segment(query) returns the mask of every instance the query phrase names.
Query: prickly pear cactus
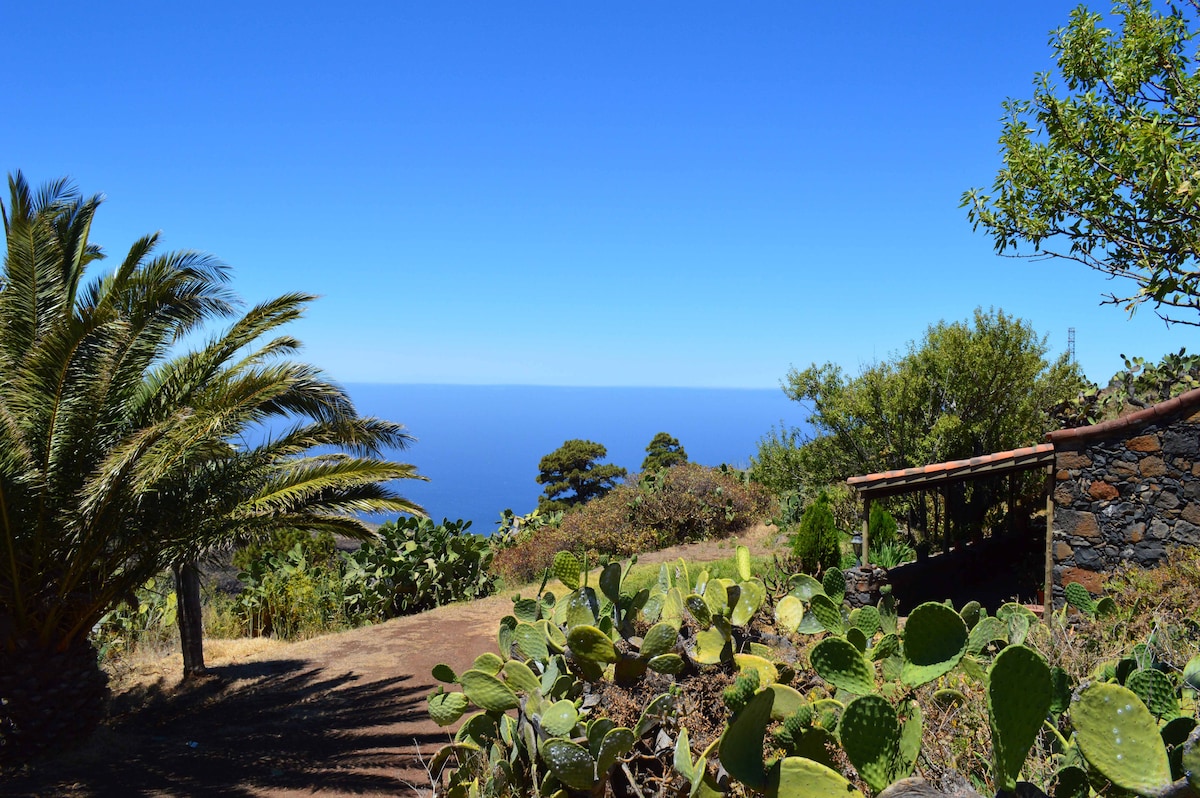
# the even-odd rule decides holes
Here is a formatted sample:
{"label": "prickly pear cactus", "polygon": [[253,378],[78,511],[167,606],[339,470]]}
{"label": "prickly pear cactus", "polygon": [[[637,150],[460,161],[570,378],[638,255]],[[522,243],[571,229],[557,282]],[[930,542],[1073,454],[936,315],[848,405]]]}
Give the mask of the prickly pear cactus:
{"label": "prickly pear cactus", "polygon": [[846,586],[845,575],[839,568],[827,568],[823,575],[822,584],[823,589],[826,595],[836,602],[841,602],[844,598],[845,590]]}
{"label": "prickly pear cactus", "polygon": [[822,764],[802,757],[787,757],[779,763],[777,795],[781,798],[863,798],[862,793],[856,789],[842,775]]}
{"label": "prickly pear cactus", "polygon": [[1151,713],[1161,718],[1171,719],[1178,714],[1179,704],[1173,687],[1166,675],[1155,669],[1136,670],[1129,677],[1125,685],[1139,697]]}
{"label": "prickly pear cactus", "polygon": [[919,606],[912,611],[904,627],[903,644],[905,662],[900,679],[909,686],[916,687],[933,680],[954,668],[966,652],[968,643],[968,631],[961,617],[952,609],[940,603],[930,602]]}
{"label": "prickly pear cactus", "polygon": [[768,776],[763,759],[764,734],[771,719],[774,691],[767,689],[756,694],[729,724],[721,737],[718,751],[721,764],[730,775],[752,789],[763,790],[768,786]]}
{"label": "prickly pear cactus", "polygon": [[1172,783],[1168,757],[1153,716],[1133,692],[1119,684],[1090,684],[1079,692],[1070,711],[1079,745],[1084,757],[1092,767],[1119,787],[1149,798],[1163,791]]}
{"label": "prickly pear cactus", "polygon": [[1089,616],[1094,615],[1096,610],[1095,603],[1090,594],[1084,586],[1077,582],[1071,582],[1064,586],[1064,591],[1067,604],[1078,610],[1082,613]]}
{"label": "prickly pear cactus", "polygon": [[840,723],[839,732],[843,749],[860,775],[874,791],[879,792],[886,788],[896,777],[900,726],[895,710],[887,700],[877,695],[864,695],[847,704]]}
{"label": "prickly pear cactus", "polygon": [[580,585],[580,579],[582,568],[580,562],[572,553],[565,551],[559,551],[555,557],[552,569],[553,576],[561,582],[570,590],[576,590]]}
{"label": "prickly pear cactus", "polygon": [[1049,712],[1053,696],[1053,687],[1050,668],[1040,654],[1025,646],[1010,646],[998,654],[989,671],[987,703],[993,742],[996,783],[1000,790],[1010,792],[1015,790],[1017,779],[1030,749]]}
{"label": "prickly pear cactus", "polygon": [[813,614],[825,629],[835,635],[840,635],[845,631],[840,606],[824,594],[818,594],[813,597],[810,607]]}
{"label": "prickly pear cactus", "polygon": [[817,644],[810,653],[810,662],[814,670],[825,680],[836,687],[857,695],[867,695],[875,690],[874,670],[855,646],[843,638],[829,636]]}

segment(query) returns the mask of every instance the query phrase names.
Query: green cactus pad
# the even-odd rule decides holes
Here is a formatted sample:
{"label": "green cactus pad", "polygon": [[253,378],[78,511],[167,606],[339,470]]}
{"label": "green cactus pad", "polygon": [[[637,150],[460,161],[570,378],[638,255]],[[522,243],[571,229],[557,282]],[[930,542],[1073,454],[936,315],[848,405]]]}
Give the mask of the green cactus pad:
{"label": "green cactus pad", "polygon": [[673,653],[667,653],[652,658],[648,660],[647,665],[650,669],[658,673],[671,674],[677,674],[683,671],[686,663],[680,655]]}
{"label": "green cactus pad", "polygon": [[703,596],[698,594],[693,593],[686,597],[685,601],[685,605],[699,626],[707,626],[711,624],[712,616],[711,611]]}
{"label": "green cactus pad", "polygon": [[836,635],[844,633],[844,626],[840,606],[823,593],[813,596],[810,607],[812,612],[824,629]]}
{"label": "green cactus pad", "polygon": [[681,726],[676,742],[673,758],[673,767],[679,773],[690,783],[696,781],[696,775],[686,728]]}
{"label": "green cactus pad", "polygon": [[920,707],[915,700],[910,700],[900,706],[901,716],[905,718],[901,726],[901,731],[898,743],[898,753],[893,778],[904,778],[910,775],[914,767],[919,754],[923,730],[923,715]]}
{"label": "green cactus pad", "polygon": [[845,636],[848,642],[850,642],[861,652],[865,652],[867,648],[867,640],[866,636],[861,629],[856,626],[852,626],[846,630]]}
{"label": "green cactus pad", "polygon": [[540,615],[540,605],[535,599],[529,598],[519,598],[514,601],[513,610],[513,614],[519,622],[532,623],[538,619]]}
{"label": "green cactus pad", "polygon": [[1179,704],[1169,679],[1160,671],[1153,669],[1144,669],[1132,673],[1125,685],[1140,698],[1152,714],[1161,718],[1173,718],[1178,714]]}
{"label": "green cactus pad", "polygon": [[729,774],[752,789],[761,790],[767,786],[767,774],[763,760],[763,749],[764,735],[771,716],[774,692],[768,689],[757,693],[737,716],[733,718],[720,738],[719,749],[719,758],[722,765]]}
{"label": "green cactus pad", "polygon": [[662,694],[652,699],[643,711],[637,725],[634,729],[635,738],[640,738],[660,724],[661,718],[671,712],[674,705],[674,698],[669,694]]}
{"label": "green cactus pad", "polygon": [[1200,790],[1200,731],[1195,731],[1183,745],[1181,760],[1181,768],[1188,783],[1194,790]]}
{"label": "green cactus pad", "polygon": [[678,637],[678,632],[670,623],[660,622],[649,629],[644,637],[639,654],[643,659],[650,659],[674,650]]}
{"label": "green cactus pad", "polygon": [[1097,600],[1095,606],[1095,615],[1099,618],[1108,618],[1116,615],[1118,611],[1117,603],[1109,596],[1104,596]]}
{"label": "green cactus pad", "polygon": [[772,662],[762,657],[753,654],[741,653],[735,653],[732,658],[740,671],[753,670],[759,675],[759,685],[764,687],[778,681],[778,671]]}
{"label": "green cactus pad", "polygon": [[568,629],[581,625],[595,626],[596,622],[596,614],[598,609],[593,592],[589,589],[577,589],[567,596],[565,603],[565,618]]}
{"label": "green cactus pad", "polygon": [[686,607],[683,595],[679,588],[673,587],[666,594],[661,615],[662,621],[669,623],[678,628],[681,626],[685,615]]}
{"label": "green cactus pad", "polygon": [[481,748],[491,743],[500,733],[496,715],[485,712],[477,712],[466,719],[455,734],[454,741],[471,743]]}
{"label": "green cactus pad", "polygon": [[518,623],[517,619],[511,615],[506,615],[500,621],[498,631],[498,649],[501,657],[505,659],[511,656],[511,652],[514,641],[514,631]]}
{"label": "green cactus pad", "polygon": [[997,655],[989,671],[988,686],[988,709],[993,741],[995,770],[998,789],[1009,792],[1015,791],[1016,781],[1030,749],[1049,712],[1053,694],[1050,668],[1040,654],[1026,647],[1018,645],[1006,648]]}
{"label": "green cactus pad", "polygon": [[746,546],[739,544],[736,548],[735,554],[737,569],[740,581],[744,582],[750,580],[752,577],[750,552]]}
{"label": "green cactus pad", "polygon": [[569,735],[578,722],[578,712],[573,701],[563,699],[548,707],[541,716],[541,726],[546,733],[553,737],[564,737]]}
{"label": "green cactus pad", "polygon": [[633,730],[626,727],[617,727],[611,729],[605,734],[596,757],[596,771],[597,777],[608,772],[619,758],[631,751],[636,741]]}
{"label": "green cactus pad", "polygon": [[1069,675],[1062,667],[1054,666],[1051,670],[1052,698],[1050,712],[1055,715],[1060,715],[1069,708],[1073,686]]}
{"label": "green cactus pad", "polygon": [[439,776],[450,758],[457,755],[467,757],[479,754],[480,747],[470,742],[458,742],[442,746],[429,761],[428,770],[435,777]]}
{"label": "green cactus pad", "polygon": [[873,661],[880,661],[899,654],[901,651],[901,647],[899,638],[895,633],[890,633],[882,636],[871,650],[870,654]]}
{"label": "green cactus pad", "polygon": [[476,657],[473,664],[472,669],[495,675],[499,673],[504,664],[504,660],[495,654],[486,652]]}
{"label": "green cactus pad", "polygon": [[609,663],[616,662],[618,657],[611,639],[601,629],[588,625],[577,625],[567,633],[567,642],[576,658],[599,663]]}
{"label": "green cactus pad", "polygon": [[576,591],[580,587],[581,564],[574,554],[566,551],[559,551],[553,560],[552,575],[571,591]]}
{"label": "green cactus pad", "polygon": [[559,738],[551,738],[542,743],[540,753],[550,772],[563,784],[574,789],[587,790],[593,786],[595,764],[589,752],[578,744]]}
{"label": "green cactus pad", "polygon": [[782,628],[790,632],[795,632],[803,619],[806,611],[803,602],[794,596],[786,595],[776,604],[775,615],[777,624]]}
{"label": "green cactus pad", "polygon": [[818,762],[799,757],[788,757],[779,762],[777,795],[781,798],[863,798],[862,794],[849,781],[832,769]]}
{"label": "green cactus pad", "polygon": [[598,755],[604,737],[608,731],[616,727],[614,722],[607,718],[595,718],[588,722],[586,729],[586,735],[589,751],[595,759]]}
{"label": "green cactus pad", "polygon": [[502,677],[505,683],[511,690],[532,695],[541,694],[541,681],[526,664],[515,660],[511,660],[504,665],[502,672]]}
{"label": "green cactus pad", "polygon": [[711,665],[716,664],[727,658],[730,653],[730,643],[729,638],[715,627],[697,633],[695,640],[695,648],[692,656],[695,661],[701,664]]}
{"label": "green cactus pad", "polygon": [[1148,797],[1168,788],[1172,781],[1167,753],[1160,737],[1155,719],[1133,692],[1117,684],[1091,684],[1079,691],[1070,711],[1080,749],[1090,765],[1119,787]]}
{"label": "green cactus pad", "polygon": [[639,658],[621,658],[615,663],[613,677],[614,681],[623,686],[631,686],[637,683],[645,674],[648,666],[647,661]]}
{"label": "green cactus pad", "polygon": [[880,792],[891,783],[897,756],[897,741],[901,732],[896,712],[888,701],[877,695],[865,695],[848,703],[839,724],[839,734],[843,749],[860,775],[874,791]]}
{"label": "green cactus pad", "polygon": [[520,622],[513,632],[516,649],[529,659],[543,661],[549,658],[549,650],[545,631],[530,623]]}
{"label": "green cactus pad", "polygon": [[437,679],[442,682],[449,683],[456,683],[458,679],[456,674],[451,667],[442,663],[440,663],[432,669],[431,674]]}
{"label": "green cactus pad", "polygon": [[854,646],[843,638],[828,637],[817,644],[810,653],[810,662],[814,670],[825,680],[834,686],[856,695],[865,695],[874,691],[874,670]]}
{"label": "green cactus pad", "polygon": [[932,696],[933,702],[940,707],[946,708],[954,706],[962,706],[966,701],[966,695],[959,690],[952,688],[943,688],[935,691]]}
{"label": "green cactus pad", "polygon": [[565,636],[559,626],[545,619],[541,619],[534,624],[538,630],[542,632],[546,640],[548,651],[558,654],[562,653],[567,645]]}
{"label": "green cactus pad", "polygon": [[1183,745],[1192,731],[1196,728],[1197,723],[1194,718],[1187,716],[1180,716],[1163,725],[1159,732],[1164,743],[1169,749]]}
{"label": "green cactus pad", "polygon": [[952,609],[942,604],[930,602],[916,607],[909,616],[904,629],[903,646],[905,661],[901,679],[905,684],[914,687],[927,683],[953,669],[967,650],[968,632],[962,618]]}
{"label": "green cactus pad", "polygon": [[804,602],[809,602],[814,595],[824,593],[824,589],[822,583],[811,576],[807,574],[797,574],[790,577],[790,590],[789,595],[793,596]]}
{"label": "green cactus pad", "polygon": [[485,710],[501,712],[516,708],[519,704],[517,696],[508,686],[493,675],[482,671],[471,669],[460,675],[459,680],[468,699],[476,705]]}
{"label": "green cactus pad", "polygon": [[1053,798],[1087,798],[1091,793],[1086,771],[1077,766],[1069,765],[1059,770],[1055,777],[1055,787],[1053,793]]}
{"label": "green cactus pad", "polygon": [[730,618],[732,624],[741,627],[749,623],[765,601],[766,595],[766,589],[763,583],[757,579],[751,579],[740,583],[740,593]]}
{"label": "green cactus pad", "polygon": [[966,602],[959,613],[962,618],[969,629],[973,629],[983,616],[982,607],[978,601],[973,600]]}
{"label": "green cactus pad", "polygon": [[1190,689],[1194,691],[1200,691],[1200,654],[1190,659],[1183,668],[1182,677],[1182,686]]}
{"label": "green cactus pad", "polygon": [[805,612],[803,619],[794,631],[798,634],[813,635],[821,633],[825,631],[824,627],[810,609]]}
{"label": "green cactus pad", "polygon": [[863,631],[868,639],[880,630],[880,616],[877,608],[870,605],[866,605],[856,610],[857,614],[856,618],[852,619],[852,624]]}
{"label": "green cactus pad", "polygon": [[728,592],[721,579],[712,579],[705,586],[702,595],[709,609],[710,616],[715,617],[725,615],[728,609]]}
{"label": "green cactus pad", "polygon": [[606,596],[613,604],[618,604],[620,600],[620,590],[622,578],[621,566],[619,562],[612,562],[605,566],[600,575],[599,579],[599,583],[602,594]]}
{"label": "green cactus pad", "polygon": [[1068,605],[1089,616],[1095,614],[1095,604],[1090,594],[1084,586],[1077,582],[1071,582],[1064,586],[1065,599]]}
{"label": "green cactus pad", "polygon": [[822,587],[825,594],[836,602],[840,603],[844,599],[846,583],[845,580],[845,575],[839,568],[829,568],[824,572],[822,580]]}
{"label": "green cactus pad", "polygon": [[767,685],[775,694],[772,710],[772,719],[781,720],[792,715],[804,706],[808,706],[803,696],[794,688],[776,683]]}
{"label": "green cactus pad", "polygon": [[466,696],[460,692],[442,692],[438,691],[428,697],[428,709],[430,716],[438,726],[448,726],[458,721],[469,706],[469,702]]}

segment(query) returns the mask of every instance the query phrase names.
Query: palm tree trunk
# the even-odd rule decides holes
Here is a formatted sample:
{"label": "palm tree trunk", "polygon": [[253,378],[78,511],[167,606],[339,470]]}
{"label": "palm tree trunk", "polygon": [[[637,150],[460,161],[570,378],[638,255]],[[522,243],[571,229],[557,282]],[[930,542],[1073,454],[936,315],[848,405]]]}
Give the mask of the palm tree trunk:
{"label": "palm tree trunk", "polygon": [[204,659],[199,569],[195,561],[175,566],[177,605],[177,615],[183,659],[183,676],[185,680],[206,675]]}

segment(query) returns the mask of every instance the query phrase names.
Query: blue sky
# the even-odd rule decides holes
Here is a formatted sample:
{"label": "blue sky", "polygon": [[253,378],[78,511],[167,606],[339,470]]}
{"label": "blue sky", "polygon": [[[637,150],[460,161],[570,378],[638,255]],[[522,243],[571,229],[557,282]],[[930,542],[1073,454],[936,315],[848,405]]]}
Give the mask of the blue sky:
{"label": "blue sky", "polygon": [[994,306],[1029,319],[1059,353],[1074,326],[1078,359],[1090,378],[1104,381],[1120,366],[1119,353],[1155,357],[1193,343],[1190,328],[1167,329],[1146,309],[1130,320],[1122,309],[1098,306],[1102,291],[1123,289],[1076,265],[997,258],[985,234],[973,232],[958,201],[966,188],[990,186],[996,171],[1002,99],[1029,96],[1035,72],[1052,67],[1047,32],[1065,23],[1075,0],[1014,0],[1002,3],[883,2],[421,3],[213,2],[199,4],[150,2],[10,4],[3,12],[8,103],[0,138],[5,170],[22,169],[34,183],[69,174],[84,191],[108,196],[92,236],[115,257],[143,233],[161,229],[165,247],[210,251],[235,267],[235,289],[251,302],[296,289],[323,296],[295,328],[309,359],[343,382],[772,387],[794,366],[831,360],[851,370],[897,351],[934,321],[968,318],[976,306]]}

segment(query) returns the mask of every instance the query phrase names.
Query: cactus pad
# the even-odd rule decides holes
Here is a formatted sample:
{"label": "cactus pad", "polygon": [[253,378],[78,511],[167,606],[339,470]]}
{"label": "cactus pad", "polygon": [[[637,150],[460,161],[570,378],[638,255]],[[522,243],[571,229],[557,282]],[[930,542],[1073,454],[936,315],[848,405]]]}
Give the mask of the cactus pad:
{"label": "cactus pad", "polygon": [[874,791],[880,792],[891,783],[897,757],[897,742],[900,735],[900,728],[896,712],[888,701],[877,695],[866,695],[852,701],[847,705],[840,722],[839,731],[842,746],[857,771]]}
{"label": "cactus pad", "polygon": [[493,675],[477,670],[471,669],[460,675],[459,680],[467,697],[471,702],[485,710],[502,712],[516,708],[519,704],[517,696],[508,686]]}
{"label": "cactus pad", "polygon": [[933,680],[954,668],[967,650],[968,632],[962,618],[952,609],[942,604],[930,602],[921,605],[914,609],[908,618],[904,631],[903,643],[905,662],[900,679],[906,684],[915,687]]}
{"label": "cactus pad", "polygon": [[804,618],[805,608],[801,600],[792,595],[786,595],[776,605],[775,614],[776,620],[780,627],[794,633]]}
{"label": "cactus pad", "polygon": [[702,595],[693,593],[686,597],[685,601],[685,605],[699,626],[707,626],[711,624],[712,614],[711,610],[709,606]]}
{"label": "cactus pad", "polygon": [[802,757],[788,757],[779,762],[779,781],[777,794],[781,798],[863,798],[861,792],[856,789],[841,775],[823,764]]}
{"label": "cactus pad", "polygon": [[1069,707],[1073,688],[1070,676],[1063,668],[1056,666],[1051,668],[1052,697],[1050,712],[1055,715],[1059,715],[1066,711]]}
{"label": "cactus pad", "polygon": [[738,545],[735,550],[736,564],[740,582],[749,581],[752,577],[750,552],[746,546],[742,545]]}
{"label": "cactus pad", "polygon": [[719,740],[719,757],[721,764],[729,774],[752,789],[763,790],[767,785],[767,774],[763,760],[763,747],[764,735],[771,716],[774,692],[768,689],[757,693],[737,716],[732,719]]}
{"label": "cactus pad", "polygon": [[448,726],[458,721],[469,706],[469,702],[466,696],[460,692],[442,692],[438,691],[428,697],[428,709],[430,716],[438,726]]}
{"label": "cactus pad", "polygon": [[853,645],[844,639],[837,637],[828,637],[817,644],[810,653],[810,662],[812,666],[822,678],[834,686],[856,695],[865,695],[874,691],[875,684],[873,668]]}
{"label": "cactus pad", "polygon": [[814,596],[810,605],[812,613],[826,630],[836,635],[843,634],[844,626],[840,606],[823,593]]}
{"label": "cactus pad", "polygon": [[1105,618],[1114,616],[1118,613],[1118,608],[1114,600],[1108,596],[1104,596],[1097,600],[1095,606],[1095,613],[1098,618]]}
{"label": "cactus pad", "polygon": [[710,665],[719,663],[726,658],[727,653],[730,649],[729,638],[715,627],[697,633],[695,640],[695,647],[692,657],[697,663]]}
{"label": "cactus pad", "polygon": [[810,708],[805,725],[811,722],[811,709],[802,696],[795,688],[776,683],[768,686],[775,694],[772,710],[772,719],[781,720],[794,714],[802,707]]}
{"label": "cactus pad", "polygon": [[674,650],[678,637],[678,632],[670,623],[660,622],[648,630],[642,643],[639,654],[643,659],[650,659]]}
{"label": "cactus pad", "polygon": [[619,604],[620,600],[620,590],[622,578],[621,566],[619,562],[611,562],[602,569],[599,579],[599,583],[602,594],[615,604]]}
{"label": "cactus pad", "polygon": [[563,784],[574,789],[587,790],[593,786],[594,778],[594,762],[588,750],[577,744],[561,738],[550,738],[543,743],[540,750],[542,758],[550,771]]}
{"label": "cactus pad", "polygon": [[594,626],[578,625],[568,631],[567,640],[572,652],[577,658],[599,663],[607,663],[616,662],[618,658],[611,639],[602,631]]}
{"label": "cactus pad", "polygon": [[503,682],[512,690],[516,692],[521,692],[531,695],[541,694],[541,681],[526,664],[515,660],[511,660],[504,665],[502,672]]}
{"label": "cactus pad", "polygon": [[1184,667],[1182,677],[1183,687],[1188,688],[1194,691],[1200,691],[1200,656],[1196,656],[1189,660]]}
{"label": "cactus pad", "polygon": [[683,659],[680,655],[673,653],[667,653],[652,658],[647,662],[647,666],[658,673],[673,674],[681,673],[684,669],[685,663]]}
{"label": "cactus pad", "polygon": [[615,763],[618,758],[632,750],[636,740],[633,730],[626,727],[611,728],[604,736],[596,756],[596,771],[597,777],[607,772]]}
{"label": "cactus pad", "polygon": [[533,623],[540,617],[540,605],[534,598],[519,598],[514,601],[513,608],[513,614],[519,622]]}
{"label": "cactus pad", "polygon": [[494,653],[486,652],[476,657],[472,666],[473,669],[494,675],[498,674],[505,661]]}
{"label": "cactus pad", "polygon": [[1045,721],[1052,702],[1053,690],[1050,668],[1039,653],[1020,645],[1007,647],[997,655],[989,671],[988,688],[988,709],[993,741],[995,769],[998,790],[1014,792],[1017,778],[1038,732]]}
{"label": "cactus pad", "polygon": [[581,625],[595,626],[596,616],[597,609],[594,598],[590,589],[578,589],[568,595],[565,601],[565,619],[568,629]]}
{"label": "cactus pad", "polygon": [[439,663],[432,669],[431,674],[437,679],[442,682],[449,683],[453,683],[457,682],[457,675],[451,667],[443,663]]}
{"label": "cactus pad", "polygon": [[1174,693],[1174,689],[1169,680],[1162,672],[1154,669],[1137,670],[1129,677],[1126,686],[1138,696],[1154,716],[1170,719],[1178,714],[1179,705]]}
{"label": "cactus pad", "polygon": [[753,654],[735,653],[732,658],[740,671],[754,670],[759,676],[759,686],[766,686],[778,682],[778,672],[774,664],[765,658]]}
{"label": "cactus pad", "polygon": [[1090,765],[1119,787],[1147,797],[1168,788],[1172,782],[1168,757],[1153,716],[1132,691],[1116,684],[1092,684],[1080,691],[1070,710],[1080,749]]}
{"label": "cactus pad", "polygon": [[960,615],[969,629],[973,629],[974,627],[984,615],[981,604],[978,601],[972,600],[966,603],[960,611]]}
{"label": "cactus pad", "polygon": [[740,583],[740,593],[730,618],[733,625],[741,627],[749,623],[762,605],[766,597],[766,590],[764,584],[755,578]]}
{"label": "cactus pad", "polygon": [[871,657],[873,661],[880,661],[899,654],[901,650],[900,641],[897,635],[893,633],[889,633],[882,636],[871,651]]}
{"label": "cactus pad", "polygon": [[1095,614],[1095,604],[1090,594],[1084,586],[1077,582],[1072,582],[1065,585],[1064,590],[1066,601],[1069,605],[1082,613],[1090,616]]}
{"label": "cactus pad", "polygon": [[852,626],[846,630],[845,637],[850,642],[861,652],[865,652],[867,648],[867,640],[866,636],[861,629],[856,626]]}
{"label": "cactus pad", "polygon": [[546,632],[530,623],[520,622],[512,633],[517,649],[528,659],[544,661],[549,658],[549,653]]}
{"label": "cactus pad", "polygon": [[569,735],[578,722],[578,713],[573,702],[564,698],[548,707],[542,715],[541,724],[544,731],[552,737],[564,737]]}
{"label": "cactus pad", "polygon": [[839,568],[829,568],[824,572],[822,580],[822,586],[825,594],[836,602],[840,602],[844,599],[846,584],[845,579],[845,575]]}
{"label": "cactus pad", "polygon": [[1188,783],[1194,790],[1200,790],[1200,730],[1193,732],[1183,746],[1181,760],[1181,766]]}
{"label": "cactus pad", "polygon": [[805,602],[809,602],[814,595],[824,592],[823,584],[808,574],[795,574],[790,579],[791,586],[789,594]]}
{"label": "cactus pad", "polygon": [[552,568],[552,575],[571,591],[576,591],[580,587],[581,564],[573,553],[565,551],[560,551],[555,556]]}
{"label": "cactus pad", "polygon": [[1055,798],[1087,798],[1091,793],[1086,771],[1076,765],[1068,765],[1059,770],[1055,777],[1056,785],[1053,794]]}
{"label": "cactus pad", "polygon": [[859,614],[852,621],[853,625],[862,630],[868,639],[872,637],[876,632],[880,630],[880,616],[877,608],[870,605],[866,605],[855,611]]}

